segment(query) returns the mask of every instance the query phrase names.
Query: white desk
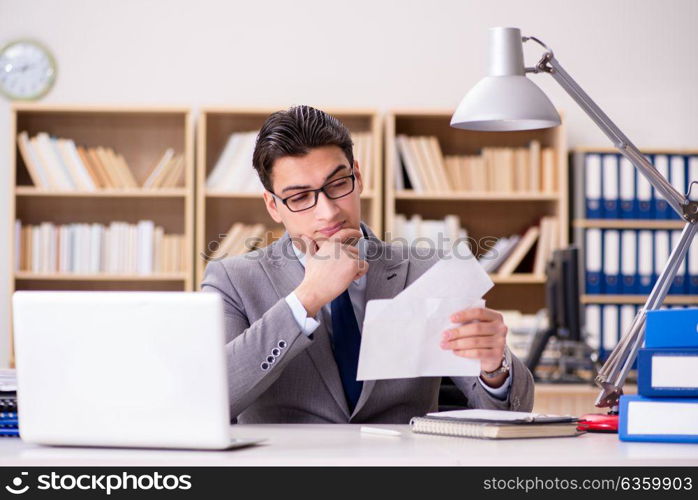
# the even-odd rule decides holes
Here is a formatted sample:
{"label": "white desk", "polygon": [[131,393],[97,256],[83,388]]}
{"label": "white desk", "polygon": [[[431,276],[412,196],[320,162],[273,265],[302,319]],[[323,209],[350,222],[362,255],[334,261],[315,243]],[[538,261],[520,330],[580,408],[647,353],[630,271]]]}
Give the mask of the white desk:
{"label": "white desk", "polygon": [[587,434],[574,438],[541,439],[496,441],[412,434],[406,426],[394,425],[372,426],[398,430],[403,434],[398,437],[360,433],[360,425],[241,425],[234,428],[237,437],[267,437],[266,443],[250,448],[218,452],[212,451],[149,450],[49,447],[27,444],[18,439],[0,439],[0,466],[30,466],[46,465],[111,466],[258,465],[494,465],[529,466],[546,465],[555,466],[612,465],[642,466],[649,465],[680,466],[698,466],[698,444],[630,443],[621,442],[615,434]]}

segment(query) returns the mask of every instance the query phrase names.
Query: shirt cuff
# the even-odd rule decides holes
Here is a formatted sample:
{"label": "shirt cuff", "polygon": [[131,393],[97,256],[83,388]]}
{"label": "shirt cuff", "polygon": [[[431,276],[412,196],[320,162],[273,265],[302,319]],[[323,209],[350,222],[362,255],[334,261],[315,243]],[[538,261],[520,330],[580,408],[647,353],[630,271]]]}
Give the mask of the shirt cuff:
{"label": "shirt cuff", "polygon": [[498,399],[503,401],[507,398],[511,384],[511,374],[509,373],[504,383],[499,387],[495,388],[491,387],[484,383],[482,379],[478,375],[478,380],[482,387],[487,391],[493,396]]}
{"label": "shirt cuff", "polygon": [[297,297],[294,291],[284,298],[291,309],[294,318],[304,334],[310,336],[320,324],[316,319],[308,316],[305,308]]}

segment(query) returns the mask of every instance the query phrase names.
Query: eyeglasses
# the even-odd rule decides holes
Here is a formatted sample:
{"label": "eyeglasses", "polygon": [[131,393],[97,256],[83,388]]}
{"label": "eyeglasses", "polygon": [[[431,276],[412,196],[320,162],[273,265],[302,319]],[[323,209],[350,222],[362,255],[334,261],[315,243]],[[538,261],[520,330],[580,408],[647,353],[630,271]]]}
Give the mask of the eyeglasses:
{"label": "eyeglasses", "polygon": [[292,212],[300,212],[315,207],[318,201],[319,193],[322,192],[330,199],[335,200],[346,196],[353,192],[355,185],[355,176],[352,172],[350,175],[338,178],[329,182],[317,189],[304,191],[297,193],[285,198],[281,198],[272,192],[271,193],[274,197],[278,199]]}

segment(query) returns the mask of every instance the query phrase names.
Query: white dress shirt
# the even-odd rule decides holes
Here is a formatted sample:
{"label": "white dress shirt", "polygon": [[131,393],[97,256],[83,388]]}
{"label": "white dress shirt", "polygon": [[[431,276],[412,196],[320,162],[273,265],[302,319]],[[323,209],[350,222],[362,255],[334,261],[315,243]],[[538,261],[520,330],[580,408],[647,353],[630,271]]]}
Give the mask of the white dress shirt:
{"label": "white dress shirt", "polygon": [[[310,336],[320,324],[320,316],[324,319],[328,333],[332,336],[331,302],[325,304],[315,318],[308,316],[307,311],[293,291],[285,299],[290,308],[295,319],[304,334]],[[365,304],[366,274],[349,284],[348,291],[357,321],[361,329],[365,312]],[[495,397],[501,400],[506,399],[511,385],[511,377],[507,376],[505,382],[499,388],[493,388],[487,385],[478,377],[480,384]],[[306,256],[292,243],[293,250],[301,265],[305,267]],[[360,257],[364,259],[366,238],[364,234],[357,244]]]}

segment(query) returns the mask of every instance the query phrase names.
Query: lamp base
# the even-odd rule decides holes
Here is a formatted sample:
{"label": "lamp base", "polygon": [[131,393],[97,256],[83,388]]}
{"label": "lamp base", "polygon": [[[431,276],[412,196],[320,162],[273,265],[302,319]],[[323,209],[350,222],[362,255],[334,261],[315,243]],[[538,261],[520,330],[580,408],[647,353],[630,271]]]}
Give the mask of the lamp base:
{"label": "lamp base", "polygon": [[606,414],[586,414],[581,416],[577,426],[577,430],[581,431],[607,433],[618,433],[618,413],[612,411]]}

